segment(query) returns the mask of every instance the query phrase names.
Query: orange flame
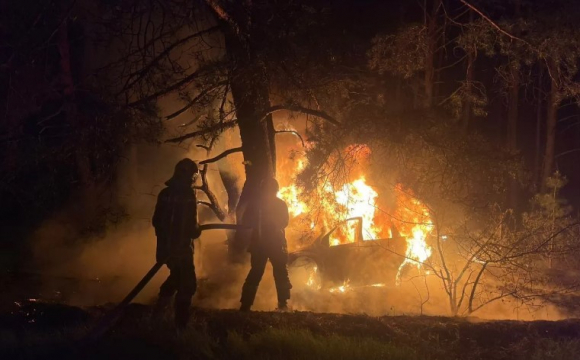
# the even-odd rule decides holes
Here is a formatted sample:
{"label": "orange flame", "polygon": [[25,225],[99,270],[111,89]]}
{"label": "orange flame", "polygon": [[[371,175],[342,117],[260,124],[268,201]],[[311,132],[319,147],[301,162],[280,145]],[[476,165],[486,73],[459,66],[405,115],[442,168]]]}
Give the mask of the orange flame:
{"label": "orange flame", "polygon": [[[317,186],[315,193],[308,197],[301,194],[298,188],[292,181],[294,176],[306,167],[306,158],[295,158],[294,169],[285,172],[291,180],[287,186],[281,187],[278,196],[286,202],[292,219],[305,219],[309,232],[321,224],[327,231],[348,218],[362,217],[362,226],[363,240],[370,240],[390,236],[391,225],[395,226],[401,235],[406,238],[407,247],[404,260],[400,265],[396,280],[397,285],[401,282],[402,271],[407,265],[412,265],[420,269],[433,253],[426,240],[433,227],[427,208],[408,191],[403,190],[401,185],[395,186],[396,204],[392,220],[377,211],[377,204],[380,196],[375,189],[367,184],[366,177],[363,173],[360,165],[370,154],[370,149],[365,145],[353,145],[344,150],[354,152],[355,160],[358,164],[359,174],[355,179],[342,185],[337,189],[328,183],[322,183]],[[349,222],[340,226],[331,234],[330,245],[332,246],[356,241],[357,227],[356,222]],[[321,210],[315,219],[310,217],[316,208]],[[348,284],[344,284],[342,291],[339,287],[335,291],[344,292]]]}
{"label": "orange flame", "polygon": [[397,210],[396,215],[400,222],[400,234],[406,238],[407,246],[405,257],[398,270],[396,281],[397,285],[401,284],[402,272],[407,265],[413,265],[420,270],[432,254],[432,250],[426,241],[428,235],[433,229],[433,225],[427,208],[408,190],[403,190],[402,185],[396,186],[397,196]]}

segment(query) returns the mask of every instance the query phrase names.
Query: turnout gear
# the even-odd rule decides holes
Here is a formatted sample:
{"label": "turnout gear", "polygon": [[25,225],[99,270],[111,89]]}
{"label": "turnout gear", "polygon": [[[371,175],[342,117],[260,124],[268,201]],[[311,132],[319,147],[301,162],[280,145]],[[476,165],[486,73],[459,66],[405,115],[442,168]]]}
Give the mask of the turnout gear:
{"label": "turnout gear", "polygon": [[279,308],[287,308],[286,302],[290,297],[291,284],[288,276],[287,263],[288,259],[287,246],[284,229],[287,227],[289,219],[288,209],[284,201],[276,197],[278,190],[278,182],[273,178],[265,180],[262,184],[263,196],[253,203],[249,204],[248,208],[243,215],[242,224],[253,228],[251,243],[248,250],[251,254],[251,267],[242,289],[241,304],[240,310],[247,311],[252,307],[258,287],[264,273],[267,262],[269,259],[273,268],[273,274],[276,286]]}
{"label": "turnout gear", "polygon": [[159,194],[153,218],[153,224],[157,238],[157,247],[156,256],[157,262],[165,263],[170,270],[170,275],[161,287],[158,301],[154,310],[154,316],[161,317],[175,294],[175,320],[177,327],[184,328],[187,324],[189,318],[191,302],[197,288],[195,269],[193,261],[193,239],[198,238],[201,233],[197,219],[196,197],[192,185],[195,177],[198,172],[197,166],[191,159],[184,159],[177,163],[173,177],[166,182],[167,187],[162,190]]}

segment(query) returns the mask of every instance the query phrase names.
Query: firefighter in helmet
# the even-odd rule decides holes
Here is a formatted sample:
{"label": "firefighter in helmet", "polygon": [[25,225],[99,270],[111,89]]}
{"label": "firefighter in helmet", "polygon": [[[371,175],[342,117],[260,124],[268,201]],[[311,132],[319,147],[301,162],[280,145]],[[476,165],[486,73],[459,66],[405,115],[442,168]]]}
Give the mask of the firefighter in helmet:
{"label": "firefighter in helmet", "polygon": [[182,329],[186,327],[190,314],[191,301],[196,291],[197,285],[193,256],[193,240],[201,235],[197,218],[196,196],[192,186],[198,174],[198,168],[195,162],[186,158],[176,164],[173,176],[165,183],[167,187],[162,190],[159,194],[152,221],[157,238],[157,247],[156,256],[157,262],[167,264],[171,274],[161,286],[158,300],[154,310],[154,317],[158,318],[162,316],[169,305],[174,295],[175,323],[177,327]]}
{"label": "firefighter in helmet", "polygon": [[277,291],[278,303],[278,310],[287,310],[287,301],[290,297],[291,284],[288,275],[287,265],[288,257],[285,230],[289,221],[288,209],[286,203],[277,197],[279,186],[275,178],[266,178],[261,185],[261,196],[249,204],[242,217],[242,224],[249,227],[253,228],[251,242],[248,250],[251,254],[251,267],[242,289],[241,304],[240,311],[249,311],[253,303],[268,260],[271,262]]}

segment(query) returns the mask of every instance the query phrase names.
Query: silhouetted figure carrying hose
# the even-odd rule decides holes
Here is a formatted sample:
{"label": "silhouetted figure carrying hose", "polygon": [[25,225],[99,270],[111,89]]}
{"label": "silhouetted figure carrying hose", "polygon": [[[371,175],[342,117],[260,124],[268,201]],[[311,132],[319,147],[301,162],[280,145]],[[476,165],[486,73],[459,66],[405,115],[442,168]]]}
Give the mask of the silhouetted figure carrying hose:
{"label": "silhouetted figure carrying hose", "polygon": [[[109,330],[120,316],[125,308],[143,289],[166,262],[167,258],[159,262],[155,263],[152,267],[133,289],[129,292],[127,296],[101,319],[88,334],[84,342],[81,343],[81,346],[89,344],[99,338]],[[219,229],[224,230],[239,230],[244,228],[242,226],[234,224],[225,224],[219,223],[217,224],[204,224],[199,227],[201,232],[208,230],[215,230]]]}
{"label": "silhouetted figure carrying hose", "polygon": [[249,311],[254,301],[258,287],[264,273],[266,264],[269,259],[273,268],[273,273],[277,291],[278,303],[278,310],[287,310],[287,301],[290,297],[291,284],[289,279],[287,267],[288,256],[285,230],[289,221],[287,204],[276,196],[279,189],[277,181],[272,177],[263,181],[261,188],[262,192],[260,197],[249,203],[247,208],[242,217],[241,222],[244,226],[253,228],[250,246],[248,250],[251,254],[251,267],[242,289],[241,304],[240,311]]}
{"label": "silhouetted figure carrying hose", "polygon": [[156,259],[158,264],[166,264],[170,270],[170,275],[161,287],[158,300],[155,306],[153,314],[154,318],[160,318],[165,312],[174,296],[175,322],[176,327],[181,329],[185,328],[190,316],[191,301],[196,291],[197,283],[193,258],[194,249],[193,240],[199,237],[201,233],[197,217],[197,200],[192,185],[198,175],[198,168],[194,161],[186,158],[176,164],[173,176],[166,183],[167,187],[162,190],[159,194],[152,222],[157,236],[157,244]]}

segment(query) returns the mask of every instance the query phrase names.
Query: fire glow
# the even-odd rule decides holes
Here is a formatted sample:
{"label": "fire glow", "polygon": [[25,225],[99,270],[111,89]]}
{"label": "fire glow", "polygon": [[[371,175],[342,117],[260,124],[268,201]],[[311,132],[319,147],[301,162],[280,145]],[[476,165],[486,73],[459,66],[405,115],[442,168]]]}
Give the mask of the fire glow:
{"label": "fire glow", "polygon": [[414,265],[418,270],[422,268],[424,263],[432,256],[432,250],[426,241],[427,237],[433,229],[433,225],[426,207],[410,193],[399,185],[396,187],[397,195],[397,217],[405,220],[400,227],[400,234],[406,238],[407,246],[404,260],[399,267],[396,279],[396,284],[400,286],[403,269],[408,265]]}
{"label": "fire glow", "polygon": [[[402,236],[406,238],[406,254],[401,254],[404,259],[400,265],[396,278],[396,283],[400,284],[402,270],[409,264],[421,270],[424,263],[432,254],[432,250],[425,240],[433,227],[427,208],[408,191],[404,191],[402,185],[397,185],[394,190],[396,197],[396,208],[391,219],[386,217],[378,211],[378,205],[379,195],[375,189],[367,184],[367,178],[360,168],[357,175],[353,180],[335,188],[328,182],[319,184],[316,188],[315,194],[307,197],[300,193],[300,189],[293,182],[280,188],[278,196],[287,203],[291,218],[305,219],[310,231],[321,225],[325,232],[339,225],[331,234],[329,241],[330,246],[352,243],[357,241],[357,221],[350,221],[344,224],[344,220],[352,218],[362,218],[362,240],[372,240],[392,237],[391,226],[394,225]],[[306,167],[306,158],[297,158],[295,162],[294,173],[285,175],[292,179]],[[361,157],[369,157],[370,149],[365,145],[353,145],[345,151],[352,150],[355,146]],[[348,286],[344,283],[342,287],[337,287],[334,292],[344,293]],[[313,218],[308,217],[316,210],[318,215]]]}
{"label": "fire glow", "polygon": [[[372,188],[366,184],[365,176],[361,176],[360,178],[351,183],[347,183],[340,190],[335,193],[336,202],[341,205],[346,209],[347,218],[361,217],[363,222],[363,239],[377,239],[382,230],[380,226],[375,225],[375,216],[377,192]],[[341,237],[335,236],[330,239],[331,245],[337,245],[342,243],[344,238],[351,239],[356,239],[356,224],[352,223],[347,225],[346,234],[343,233]]]}

